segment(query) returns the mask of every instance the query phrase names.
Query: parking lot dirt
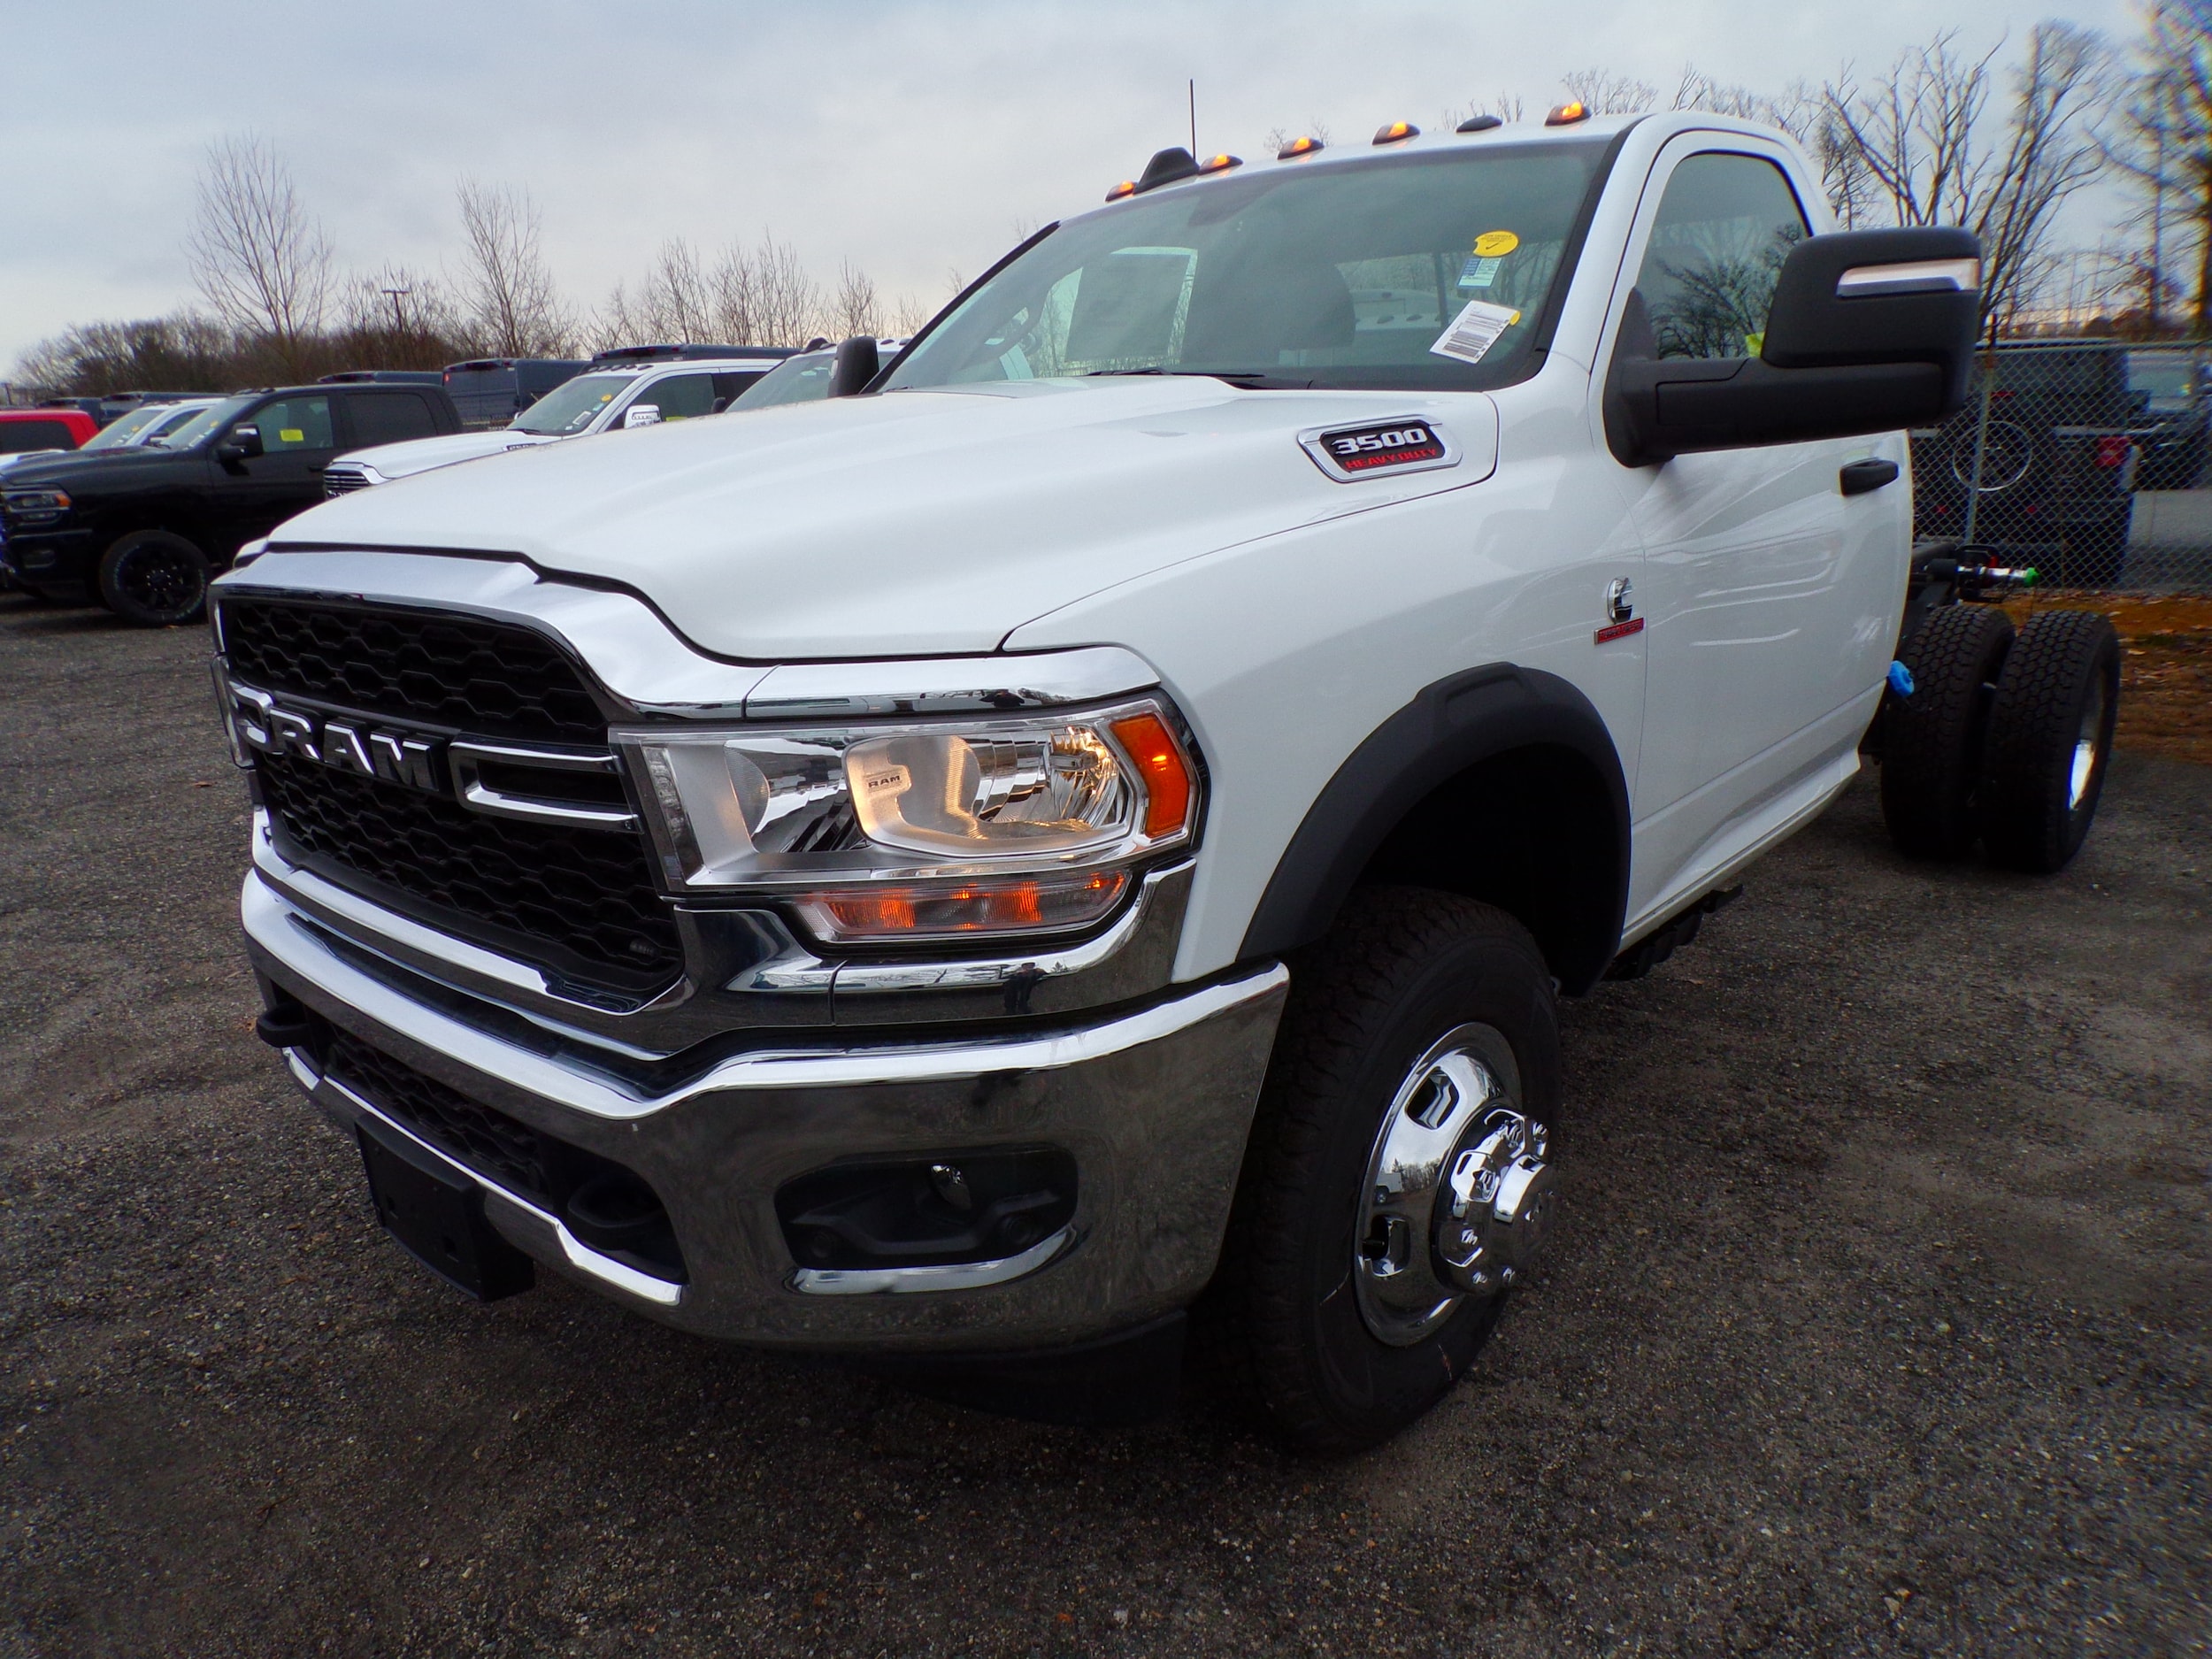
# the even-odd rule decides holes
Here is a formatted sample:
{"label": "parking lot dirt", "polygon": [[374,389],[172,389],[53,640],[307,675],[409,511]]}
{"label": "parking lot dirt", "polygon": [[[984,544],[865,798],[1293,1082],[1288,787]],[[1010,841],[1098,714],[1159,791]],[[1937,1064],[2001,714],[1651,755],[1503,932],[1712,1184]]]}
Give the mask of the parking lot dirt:
{"label": "parking lot dirt", "polygon": [[358,1154],[313,1116],[248,1028],[257,1002],[234,934],[248,809],[216,735],[200,630],[129,633],[102,615],[0,603],[0,1655],[1420,1654],[2199,1654],[2212,1650],[2212,1420],[2207,1386],[2212,1310],[2212,770],[2124,753],[2085,854],[2055,879],[1906,864],[1890,851],[1864,782],[1752,875],[1747,895],[1659,972],[1567,1007],[1566,1212],[1546,1267],[1456,1393],[1409,1434],[1356,1460],[1301,1462],[1254,1435],[1218,1401],[1142,1429],[1088,1432],[970,1415],[865,1379],[675,1335],[558,1281],[488,1309],[464,1303],[384,1240],[364,1197]]}

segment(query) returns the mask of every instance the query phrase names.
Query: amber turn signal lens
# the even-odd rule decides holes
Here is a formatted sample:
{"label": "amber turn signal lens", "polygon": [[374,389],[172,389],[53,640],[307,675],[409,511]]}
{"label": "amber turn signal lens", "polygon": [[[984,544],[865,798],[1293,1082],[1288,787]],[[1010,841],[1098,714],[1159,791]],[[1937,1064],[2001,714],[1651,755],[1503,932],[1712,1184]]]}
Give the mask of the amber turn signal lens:
{"label": "amber turn signal lens", "polygon": [[1158,716],[1148,713],[1115,722],[1110,730],[1133,761],[1146,787],[1145,835],[1155,840],[1185,826],[1192,799],[1192,778],[1179,745]]}
{"label": "amber turn signal lens", "polygon": [[832,941],[889,941],[933,937],[1065,931],[1087,926],[1109,913],[1129,885],[1129,872],[1116,870],[1064,877],[1024,878],[938,887],[909,886],[837,889],[807,895],[797,902],[801,914],[818,935]]}

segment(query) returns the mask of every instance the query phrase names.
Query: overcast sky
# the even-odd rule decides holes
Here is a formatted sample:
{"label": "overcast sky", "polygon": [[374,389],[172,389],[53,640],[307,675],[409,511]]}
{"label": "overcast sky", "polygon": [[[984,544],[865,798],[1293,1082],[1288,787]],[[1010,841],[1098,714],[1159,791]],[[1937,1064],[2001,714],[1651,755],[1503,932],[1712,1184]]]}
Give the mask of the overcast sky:
{"label": "overcast sky", "polygon": [[[1091,206],[1156,148],[1186,139],[1185,80],[1197,79],[1199,143],[1256,159],[1268,130],[1322,122],[1341,142],[1396,118],[1430,127],[1446,109],[1517,94],[1532,114],[1561,96],[1560,76],[1591,65],[1627,72],[1670,91],[1685,64],[1763,90],[1833,74],[1847,58],[1874,70],[1942,25],[1980,47],[2053,12],[2002,0],[1863,0],[1816,5],[1760,0],[1548,0],[1518,5],[1455,0],[1061,4],[1049,0],[813,0],[808,4],[350,0],[346,5],[166,5],[0,0],[0,373],[25,347],[75,322],[164,313],[194,297],[183,253],[196,171],[211,140],[250,129],[274,142],[347,266],[372,270],[389,260],[434,271],[457,242],[452,186],[459,174],[527,188],[541,205],[549,259],[569,298],[588,306],[641,271],[663,238],[680,233],[710,249],[772,228],[824,277],[849,258],[889,294],[941,299],[952,272],[972,276],[1031,226]],[[2132,27],[2125,0],[2073,0],[2060,15],[2122,40]]]}

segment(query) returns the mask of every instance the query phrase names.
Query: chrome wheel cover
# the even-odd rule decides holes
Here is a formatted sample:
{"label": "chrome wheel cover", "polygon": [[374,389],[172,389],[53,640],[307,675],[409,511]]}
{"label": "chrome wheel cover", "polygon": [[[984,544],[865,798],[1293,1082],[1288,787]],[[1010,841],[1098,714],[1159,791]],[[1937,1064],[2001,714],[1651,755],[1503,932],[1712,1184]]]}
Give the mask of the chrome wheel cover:
{"label": "chrome wheel cover", "polygon": [[2078,810],[2095,777],[2101,757],[2100,751],[2106,711],[2106,687],[2102,678],[2099,676],[2082,716],[2070,764],[2068,810]]}
{"label": "chrome wheel cover", "polygon": [[1531,1266],[1551,1210],[1555,1177],[1546,1159],[1548,1132],[1520,1111],[1518,1068],[1502,1033],[1486,1025],[1456,1026],[1431,1046],[1409,1069],[1379,1127],[1367,1165],[1354,1239],[1351,1274],[1362,1321],[1377,1339],[1396,1348],[1413,1345],[1434,1333],[1471,1297],[1495,1295]]}

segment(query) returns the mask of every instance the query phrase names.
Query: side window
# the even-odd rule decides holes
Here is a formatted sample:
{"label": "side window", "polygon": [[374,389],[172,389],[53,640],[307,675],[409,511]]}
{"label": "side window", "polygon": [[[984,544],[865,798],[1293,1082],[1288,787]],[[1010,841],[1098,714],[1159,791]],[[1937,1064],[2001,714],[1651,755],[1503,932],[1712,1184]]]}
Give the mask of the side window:
{"label": "side window", "polygon": [[406,392],[373,392],[350,395],[346,400],[352,430],[351,442],[360,448],[436,435],[437,426],[428,403],[418,395]]}
{"label": "side window", "polygon": [[262,406],[246,422],[257,427],[265,453],[334,449],[334,443],[330,398],[326,396],[291,398]]}
{"label": "side window", "polygon": [[636,396],[635,403],[657,405],[663,421],[679,420],[713,413],[716,395],[711,373],[671,375],[644,388]]}
{"label": "side window", "polygon": [[1666,187],[1638,278],[1660,357],[1728,358],[1758,355],[1779,270],[1792,245],[1810,233],[1796,197],[1780,168],[1766,159],[1740,154],[1708,153],[1690,157],[1676,167]]}

